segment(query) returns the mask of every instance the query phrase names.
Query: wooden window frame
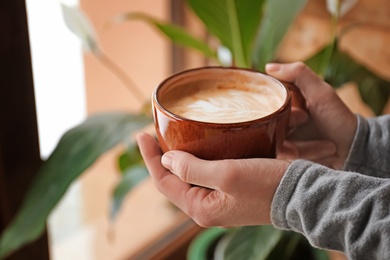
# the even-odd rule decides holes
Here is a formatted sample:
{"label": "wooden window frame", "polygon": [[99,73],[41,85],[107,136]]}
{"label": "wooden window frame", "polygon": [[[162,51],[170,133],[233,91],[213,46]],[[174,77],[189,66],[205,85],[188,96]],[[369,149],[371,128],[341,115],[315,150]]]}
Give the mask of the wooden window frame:
{"label": "wooden window frame", "polygon": [[[40,156],[35,101],[27,19],[26,4],[24,0],[2,0],[0,4],[0,33],[1,37],[0,46],[0,203],[0,232],[4,230],[19,209],[27,189],[35,175],[41,162]],[[25,246],[6,259],[13,260],[38,259],[42,260],[49,259],[48,240],[46,231],[39,239]]]}

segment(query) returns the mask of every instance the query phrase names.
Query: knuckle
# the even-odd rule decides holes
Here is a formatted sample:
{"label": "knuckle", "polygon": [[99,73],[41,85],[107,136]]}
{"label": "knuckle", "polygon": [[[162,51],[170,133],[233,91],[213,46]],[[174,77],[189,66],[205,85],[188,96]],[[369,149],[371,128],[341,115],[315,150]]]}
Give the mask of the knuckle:
{"label": "knuckle", "polygon": [[220,203],[215,203],[214,199],[210,200],[206,199],[206,200],[199,201],[194,201],[189,205],[188,206],[186,210],[187,215],[191,217],[199,226],[204,227],[209,227],[218,226],[221,224],[219,220],[221,211],[219,205],[220,207]]}
{"label": "knuckle", "polygon": [[301,73],[306,72],[304,71],[308,69],[308,68],[306,64],[300,61],[294,63],[296,71],[301,74]]}

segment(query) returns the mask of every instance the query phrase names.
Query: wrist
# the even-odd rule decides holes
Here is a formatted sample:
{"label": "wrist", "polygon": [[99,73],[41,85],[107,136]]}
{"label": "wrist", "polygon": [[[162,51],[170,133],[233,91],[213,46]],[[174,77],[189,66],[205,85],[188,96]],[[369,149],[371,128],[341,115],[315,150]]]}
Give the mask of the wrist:
{"label": "wrist", "polygon": [[306,170],[311,167],[314,163],[304,160],[297,160],[292,162],[286,170],[277,188],[272,201],[270,215],[272,225],[278,228],[285,229],[289,229],[289,225],[286,217],[286,213],[287,207],[296,190],[297,184]]}
{"label": "wrist", "polygon": [[272,223],[271,218],[272,207],[273,201],[278,189],[285,174],[290,166],[292,162],[291,161],[283,160],[276,160],[274,164],[275,168],[272,177],[271,185],[269,186],[271,189],[269,193],[270,194],[269,203],[268,202],[269,207],[267,219],[267,224],[271,224]]}

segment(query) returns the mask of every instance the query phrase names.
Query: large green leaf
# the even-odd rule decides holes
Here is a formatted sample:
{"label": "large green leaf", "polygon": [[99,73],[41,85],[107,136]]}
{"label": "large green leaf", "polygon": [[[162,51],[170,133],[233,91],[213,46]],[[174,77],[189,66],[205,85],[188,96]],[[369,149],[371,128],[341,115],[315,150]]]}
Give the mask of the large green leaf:
{"label": "large green leaf", "polygon": [[123,173],[120,181],[114,190],[111,205],[110,220],[114,220],[119,212],[123,202],[128,193],[137,185],[147,177],[150,176],[145,166],[141,165],[135,165],[130,167]]}
{"label": "large green leaf", "polygon": [[353,82],[357,84],[362,98],[365,103],[370,106],[373,111],[378,115],[381,114],[390,96],[390,82],[383,79],[376,75],[372,72],[352,59],[352,58],[345,53],[341,52],[338,48],[333,48],[332,54],[328,63],[324,68],[323,61],[323,57],[329,51],[329,46],[327,46],[305,62],[307,65],[316,71],[324,71],[324,80],[336,88],[348,82]]}
{"label": "large green leaf", "polygon": [[120,155],[118,159],[118,163],[119,169],[122,174],[124,173],[130,168],[143,163],[143,159],[137,144],[136,142],[130,142],[125,151],[121,154]]}
{"label": "large green leaf", "polygon": [[200,0],[187,0],[188,4],[205,25],[210,33],[218,38],[223,45],[230,49],[233,54],[235,62],[238,67],[250,67],[250,58],[252,45],[255,34],[261,18],[261,13],[263,4],[263,0],[220,0],[216,1]]}
{"label": "large green leaf", "polygon": [[211,259],[210,255],[214,252],[210,251],[214,248],[215,244],[219,242],[220,239],[224,237],[224,236],[229,230],[229,229],[215,227],[209,228],[199,233],[192,241],[189,246],[187,253],[187,260],[202,260]]}
{"label": "large green leaf", "polygon": [[296,0],[292,1],[280,0],[267,0],[263,18],[257,34],[253,51],[252,58],[253,67],[260,71],[264,71],[265,64],[271,61],[275,58],[276,51],[291,25],[296,17],[301,11],[306,4],[308,0]]}
{"label": "large green leaf", "polygon": [[130,142],[127,148],[118,158],[118,163],[119,169],[121,173],[121,178],[114,190],[112,198],[110,215],[110,219],[114,220],[119,212],[123,202],[126,196],[134,187],[148,176],[149,176],[148,172],[143,162],[143,159],[139,150],[138,145],[134,142]]}
{"label": "large green leaf", "polygon": [[142,128],[151,123],[152,119],[143,115],[137,115],[122,113],[107,113],[90,117],[83,123],[75,127],[64,134],[54,151],[50,156],[43,164],[39,171],[37,176],[27,192],[24,202],[21,207],[16,216],[1,236],[0,245],[0,258],[4,257],[25,244],[32,241],[40,236],[45,228],[47,218],[49,214],[64,194],[71,183],[101,155],[126,138],[129,138],[133,132]]}
{"label": "large green leaf", "polygon": [[333,43],[328,45],[321,50],[319,51],[305,62],[315,73],[323,78],[324,78],[329,66],[331,60],[333,55],[336,50],[334,48],[335,43]]}
{"label": "large green leaf", "polygon": [[161,33],[167,37],[174,43],[180,46],[196,50],[200,52],[207,57],[214,59],[216,59],[216,51],[212,49],[203,41],[193,36],[184,29],[178,26],[171,24],[162,22],[148,15],[141,13],[125,13],[127,14],[122,14],[116,17],[112,22],[120,22],[132,20],[138,20],[146,22],[151,25],[158,29]]}
{"label": "large green leaf", "polygon": [[239,228],[232,233],[228,243],[225,249],[224,255],[224,259],[228,260],[243,259],[259,259],[257,260],[267,259],[268,256],[279,242],[283,234],[281,230],[276,229],[271,226],[252,226],[250,227],[245,227]]}
{"label": "large green leaf", "polygon": [[302,235],[294,232],[278,230],[272,226],[254,226],[252,227],[243,227],[235,229],[226,237],[219,242],[216,248],[216,256],[220,256],[219,250],[224,250],[224,255],[220,258],[226,260],[233,259],[254,259],[258,260],[279,259],[309,259],[326,260],[328,259],[328,255],[326,251],[313,248]]}
{"label": "large green leaf", "polygon": [[286,259],[284,260],[293,259],[301,259],[324,260],[329,260],[329,255],[327,251],[315,248],[311,246],[307,239],[302,235],[298,233],[291,231],[283,231],[283,234],[277,245],[275,246],[266,259]]}

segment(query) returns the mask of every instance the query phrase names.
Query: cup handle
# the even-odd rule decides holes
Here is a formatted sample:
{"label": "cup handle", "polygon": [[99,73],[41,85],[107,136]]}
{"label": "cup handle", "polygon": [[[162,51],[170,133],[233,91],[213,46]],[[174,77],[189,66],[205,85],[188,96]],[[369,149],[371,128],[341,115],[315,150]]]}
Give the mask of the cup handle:
{"label": "cup handle", "polygon": [[308,110],[306,105],[306,101],[300,90],[297,86],[292,83],[283,81],[281,81],[282,84],[286,86],[289,90],[291,94],[292,98],[292,106],[298,107],[308,112]]}

